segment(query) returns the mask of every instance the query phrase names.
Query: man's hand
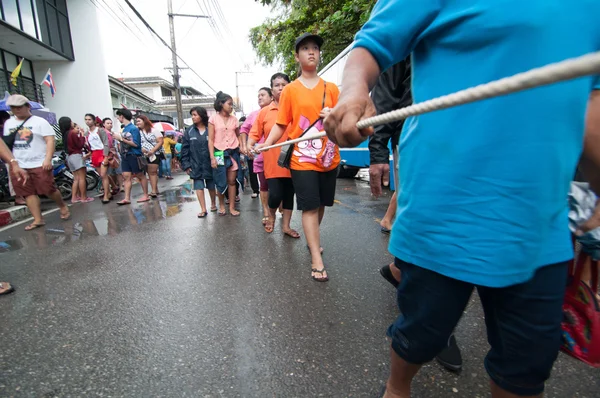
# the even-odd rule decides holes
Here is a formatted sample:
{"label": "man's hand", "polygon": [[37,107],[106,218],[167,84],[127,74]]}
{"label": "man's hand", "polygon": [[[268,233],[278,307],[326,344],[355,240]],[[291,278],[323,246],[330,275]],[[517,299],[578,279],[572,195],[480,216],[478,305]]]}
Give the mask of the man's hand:
{"label": "man's hand", "polygon": [[16,178],[18,182],[20,182],[24,185],[25,185],[28,179],[28,173],[23,169],[15,162],[12,162],[9,167],[10,167],[10,173]]}
{"label": "man's hand", "polygon": [[216,169],[218,166],[216,158],[211,158],[211,165],[213,169]]}
{"label": "man's hand", "polygon": [[390,181],[390,168],[389,164],[374,164],[369,167],[370,185],[371,191],[374,196],[378,197],[382,195],[382,185],[388,188]]}
{"label": "man's hand", "polygon": [[192,170],[193,169],[189,168],[184,171],[189,175],[191,174]]}
{"label": "man's hand", "polygon": [[47,171],[51,171],[52,169],[52,161],[50,160],[45,159],[42,165],[42,168]]}
{"label": "man's hand", "polygon": [[324,125],[328,138],[337,144],[341,147],[356,147],[368,137],[373,134],[373,128],[370,127],[360,130],[356,127],[358,121],[375,115],[376,111],[375,107],[369,95],[368,87],[366,85],[361,88],[357,88],[349,91],[343,91],[340,96],[338,104],[329,114],[324,121]]}

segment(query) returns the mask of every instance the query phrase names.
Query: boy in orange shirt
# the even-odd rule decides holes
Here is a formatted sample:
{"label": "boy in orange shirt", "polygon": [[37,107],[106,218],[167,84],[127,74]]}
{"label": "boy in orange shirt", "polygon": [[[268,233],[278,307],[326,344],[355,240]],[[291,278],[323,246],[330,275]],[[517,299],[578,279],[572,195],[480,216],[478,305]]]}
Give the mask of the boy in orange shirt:
{"label": "boy in orange shirt", "polygon": [[[312,259],[312,277],[315,281],[324,282],[329,279],[322,260],[322,249],[320,245],[320,227],[326,206],[333,206],[336,186],[337,168],[340,162],[339,148],[325,137],[299,143],[294,146],[290,166],[293,183],[296,193],[298,209],[303,211],[302,222]],[[310,132],[323,131],[322,119],[329,108],[333,108],[337,103],[340,91],[334,83],[327,83],[318,76],[317,71],[320,60],[320,49],[324,41],[320,36],[305,33],[296,40],[296,53],[295,57],[301,68],[301,75],[297,80],[286,86],[282,92],[277,120],[266,141],[256,148],[272,145],[277,142],[289,126],[287,138],[292,139],[300,137],[304,131],[316,121]]]}

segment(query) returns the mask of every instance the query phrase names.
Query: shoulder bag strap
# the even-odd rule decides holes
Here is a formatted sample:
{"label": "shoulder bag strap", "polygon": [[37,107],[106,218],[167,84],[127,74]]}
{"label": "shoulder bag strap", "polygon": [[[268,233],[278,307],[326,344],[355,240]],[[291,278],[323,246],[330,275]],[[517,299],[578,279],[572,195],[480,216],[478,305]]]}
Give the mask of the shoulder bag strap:
{"label": "shoulder bag strap", "polygon": [[[327,84],[324,80],[324,89],[323,94],[322,105],[321,110],[324,109],[326,100],[326,90]],[[310,126],[306,128],[300,136],[301,137],[315,125],[318,121],[323,120],[320,117],[314,121]]]}

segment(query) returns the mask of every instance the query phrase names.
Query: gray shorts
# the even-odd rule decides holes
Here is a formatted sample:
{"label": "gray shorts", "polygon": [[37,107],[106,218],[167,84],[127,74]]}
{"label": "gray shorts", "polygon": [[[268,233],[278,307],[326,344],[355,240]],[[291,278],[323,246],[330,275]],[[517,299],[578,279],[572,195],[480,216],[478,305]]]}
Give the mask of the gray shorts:
{"label": "gray shorts", "polygon": [[83,155],[81,154],[72,154],[67,157],[67,164],[70,170],[70,171],[74,172],[75,171],[86,167],[86,165],[83,159]]}

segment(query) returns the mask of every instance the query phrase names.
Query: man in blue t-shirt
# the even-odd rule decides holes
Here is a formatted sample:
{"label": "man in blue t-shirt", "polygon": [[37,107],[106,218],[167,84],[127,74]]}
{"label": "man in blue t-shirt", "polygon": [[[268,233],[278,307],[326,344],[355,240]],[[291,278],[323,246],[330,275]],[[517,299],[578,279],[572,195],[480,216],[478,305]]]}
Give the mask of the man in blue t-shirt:
{"label": "man in blue t-shirt", "polygon": [[[573,257],[568,223],[567,194],[582,148],[586,107],[593,89],[600,89],[599,77],[587,77],[409,118],[405,123],[400,140],[400,188],[398,194],[397,222],[393,226],[389,249],[396,258],[395,265],[402,272],[397,299],[403,315],[387,330],[392,340],[392,365],[385,398],[410,396],[410,382],[422,364],[431,360],[445,345],[476,286],[485,313],[490,351],[485,360],[494,397],[541,396],[560,346],[560,327],[568,261]],[[562,60],[600,50],[600,1],[578,0],[572,2],[464,0],[446,1],[378,0],[368,22],[356,36],[355,47],[347,60],[339,103],[324,123],[329,137],[343,146],[355,146],[367,137],[373,130],[357,131],[356,121],[375,113],[368,95],[379,74],[411,53],[413,101],[417,103]],[[600,156],[594,158],[587,135],[599,133],[587,131],[585,152],[597,174]],[[592,186],[600,190],[600,181]]]}
{"label": "man in blue t-shirt", "polygon": [[120,136],[115,137],[121,142],[122,159],[121,166],[123,175],[125,192],[125,198],[117,203],[119,205],[127,205],[131,203],[132,176],[137,177],[143,190],[143,196],[136,202],[140,203],[149,201],[147,181],[145,173],[147,171],[140,168],[139,159],[143,156],[141,148],[141,135],[139,130],[131,121],[133,117],[132,113],[127,109],[119,109],[116,113],[120,123],[124,126]]}

